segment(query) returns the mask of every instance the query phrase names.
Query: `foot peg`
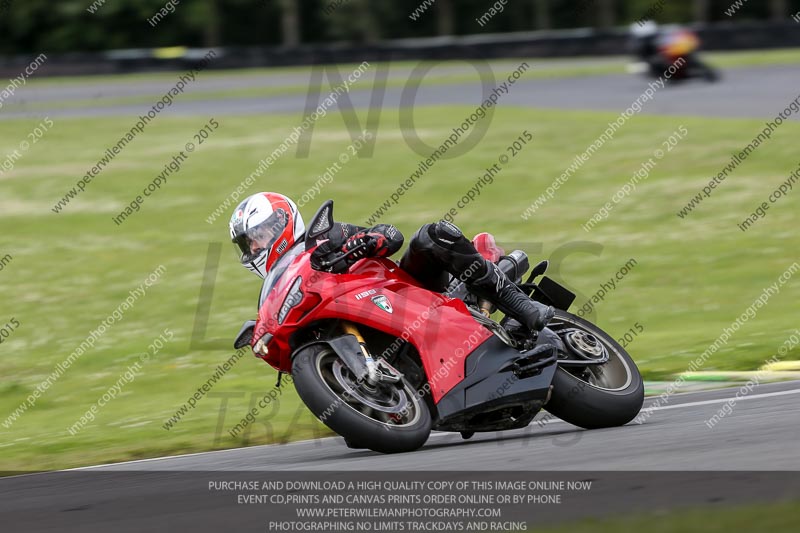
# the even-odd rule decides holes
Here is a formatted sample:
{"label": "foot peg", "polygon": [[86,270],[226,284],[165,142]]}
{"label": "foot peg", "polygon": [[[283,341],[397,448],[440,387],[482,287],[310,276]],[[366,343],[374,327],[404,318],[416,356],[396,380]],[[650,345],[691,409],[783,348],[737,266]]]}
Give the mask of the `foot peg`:
{"label": "foot peg", "polygon": [[531,377],[539,374],[542,368],[557,362],[557,347],[551,344],[542,344],[523,354],[519,359],[515,360],[511,367],[512,372],[519,378]]}

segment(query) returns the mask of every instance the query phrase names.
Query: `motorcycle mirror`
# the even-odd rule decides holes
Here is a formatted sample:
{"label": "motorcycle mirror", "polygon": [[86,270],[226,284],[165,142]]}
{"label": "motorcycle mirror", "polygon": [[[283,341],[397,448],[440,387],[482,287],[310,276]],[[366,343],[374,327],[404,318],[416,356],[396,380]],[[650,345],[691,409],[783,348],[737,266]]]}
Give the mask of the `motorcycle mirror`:
{"label": "motorcycle mirror", "polygon": [[333,226],[333,200],[326,200],[320,207],[309,223],[309,228],[306,235],[305,243],[307,249],[316,245],[316,238],[328,232]]}
{"label": "motorcycle mirror", "polygon": [[234,348],[238,350],[243,347],[250,345],[253,337],[256,324],[256,321],[252,320],[247,320],[244,324],[239,333],[238,333],[234,342]]}

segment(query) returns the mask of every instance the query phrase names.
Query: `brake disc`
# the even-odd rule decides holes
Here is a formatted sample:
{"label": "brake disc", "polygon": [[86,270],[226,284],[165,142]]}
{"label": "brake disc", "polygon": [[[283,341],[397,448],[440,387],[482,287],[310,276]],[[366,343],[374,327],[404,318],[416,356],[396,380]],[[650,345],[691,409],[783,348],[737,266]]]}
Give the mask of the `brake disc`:
{"label": "brake disc", "polygon": [[592,334],[579,329],[571,328],[562,332],[562,338],[567,346],[573,354],[583,359],[590,360],[598,360],[607,357],[607,351],[603,343],[601,342]]}
{"label": "brake disc", "polygon": [[359,384],[351,379],[350,376],[346,376],[344,370],[349,374],[349,370],[341,361],[337,360],[333,364],[332,368],[334,376],[345,391],[347,395],[361,403],[373,409],[390,414],[397,414],[406,411],[409,403],[405,391],[390,385],[386,385],[378,384],[379,392],[384,392],[388,393],[385,400],[377,397],[362,390],[363,383]]}

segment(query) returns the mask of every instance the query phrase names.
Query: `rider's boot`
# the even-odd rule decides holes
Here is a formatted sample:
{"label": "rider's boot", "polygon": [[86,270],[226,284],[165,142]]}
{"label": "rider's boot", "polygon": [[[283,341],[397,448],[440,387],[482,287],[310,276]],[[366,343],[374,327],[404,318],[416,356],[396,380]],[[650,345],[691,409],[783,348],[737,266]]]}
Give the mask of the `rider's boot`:
{"label": "rider's boot", "polygon": [[547,306],[531,299],[515,284],[492,262],[486,261],[486,270],[484,275],[466,281],[468,288],[476,295],[493,303],[499,310],[517,320],[531,331],[541,331],[553,317],[555,312],[552,306]]}

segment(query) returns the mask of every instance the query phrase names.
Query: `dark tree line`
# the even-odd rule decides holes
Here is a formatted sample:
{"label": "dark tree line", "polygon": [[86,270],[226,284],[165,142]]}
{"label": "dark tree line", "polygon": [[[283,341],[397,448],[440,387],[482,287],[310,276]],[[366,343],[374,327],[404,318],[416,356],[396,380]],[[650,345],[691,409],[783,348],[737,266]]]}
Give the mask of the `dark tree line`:
{"label": "dark tree line", "polygon": [[[234,46],[275,45],[289,46],[340,41],[366,43],[390,39],[587,27],[608,27],[633,22],[648,12],[661,22],[701,22],[785,19],[800,10],[800,0],[748,0],[733,18],[724,14],[735,0],[505,0],[504,10],[480,24],[476,21],[497,5],[496,0],[436,0],[413,21],[410,14],[423,4],[423,0],[183,0],[153,28],[146,21],[167,5],[167,0],[16,0],[0,0],[0,49],[1,53],[92,51],[110,49],[169,46]],[[94,4],[97,9],[93,14],[87,9]]]}

